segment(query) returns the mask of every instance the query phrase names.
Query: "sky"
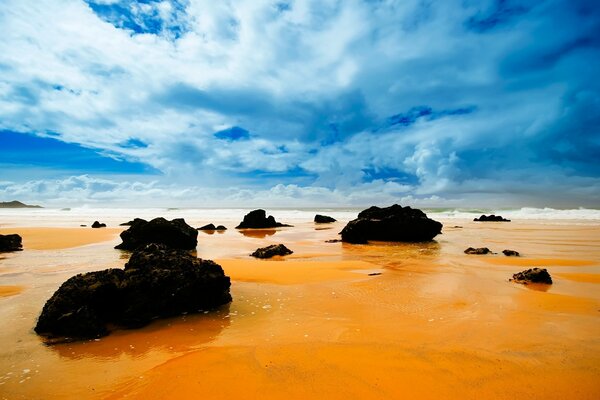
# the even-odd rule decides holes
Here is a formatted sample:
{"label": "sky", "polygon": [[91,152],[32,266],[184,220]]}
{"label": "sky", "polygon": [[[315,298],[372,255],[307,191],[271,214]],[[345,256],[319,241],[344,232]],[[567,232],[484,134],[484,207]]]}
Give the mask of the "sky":
{"label": "sky", "polygon": [[0,9],[0,202],[16,199],[50,206],[103,205],[222,207],[337,207],[400,204],[428,207],[600,207],[600,8],[596,1],[568,0],[403,0],[205,0],[1,0]]}

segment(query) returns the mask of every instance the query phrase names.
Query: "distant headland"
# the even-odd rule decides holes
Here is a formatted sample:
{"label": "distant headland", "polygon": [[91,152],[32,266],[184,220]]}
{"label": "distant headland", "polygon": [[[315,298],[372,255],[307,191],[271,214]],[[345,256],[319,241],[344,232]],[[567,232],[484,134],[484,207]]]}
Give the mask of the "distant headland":
{"label": "distant headland", "polygon": [[15,201],[5,202],[0,202],[0,208],[44,208],[38,205],[28,205],[19,201],[13,200]]}

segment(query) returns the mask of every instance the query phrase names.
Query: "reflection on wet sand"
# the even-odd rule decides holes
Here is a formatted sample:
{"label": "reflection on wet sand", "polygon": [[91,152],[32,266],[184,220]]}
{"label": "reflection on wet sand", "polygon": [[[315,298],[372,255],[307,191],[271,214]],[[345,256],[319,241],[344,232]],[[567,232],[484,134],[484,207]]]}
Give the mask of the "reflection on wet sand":
{"label": "reflection on wet sand", "polygon": [[247,237],[256,238],[265,238],[265,237],[274,235],[277,231],[278,230],[272,229],[241,229],[239,230],[238,230],[241,234]]}

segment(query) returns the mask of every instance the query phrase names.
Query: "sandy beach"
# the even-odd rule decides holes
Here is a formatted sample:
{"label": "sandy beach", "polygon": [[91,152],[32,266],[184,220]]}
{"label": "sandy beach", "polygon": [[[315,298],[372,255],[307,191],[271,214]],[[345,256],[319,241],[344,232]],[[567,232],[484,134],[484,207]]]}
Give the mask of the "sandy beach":
{"label": "sandy beach", "polygon": [[[124,265],[130,253],[112,249],[118,242],[120,214],[108,219],[109,229],[80,228],[26,216],[21,227],[13,215],[0,229],[0,234],[17,233],[23,236],[25,251],[0,254],[0,319],[6,323],[0,333],[0,399],[197,399],[307,399],[389,399],[406,398],[433,399],[600,399],[600,222],[580,220],[515,220],[509,223],[477,223],[467,219],[432,217],[444,223],[443,233],[430,243],[375,243],[364,245],[324,242],[335,238],[353,213],[336,214],[339,222],[329,225],[314,225],[307,212],[287,213],[287,221],[294,227],[242,232],[232,229],[244,214],[234,211],[221,213],[218,220],[179,212],[193,227],[215,221],[231,228],[223,233],[199,232],[197,256],[217,261],[231,278],[233,302],[215,312],[164,319],[137,330],[117,330],[98,340],[48,345],[32,331],[44,303],[65,279],[78,273]],[[513,273],[536,266],[548,269],[554,280],[553,286],[521,285],[508,282]],[[258,247],[282,243],[294,251],[292,255],[271,260],[255,260],[247,255]],[[466,247],[489,247],[495,254],[479,256],[462,253]],[[519,250],[523,257],[504,257],[503,249]]]}

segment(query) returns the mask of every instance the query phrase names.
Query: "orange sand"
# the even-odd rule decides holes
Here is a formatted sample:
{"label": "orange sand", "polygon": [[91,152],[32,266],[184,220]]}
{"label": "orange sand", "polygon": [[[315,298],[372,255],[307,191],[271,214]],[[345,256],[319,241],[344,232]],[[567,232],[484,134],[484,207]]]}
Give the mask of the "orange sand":
{"label": "orange sand", "polygon": [[68,248],[81,246],[110,240],[116,237],[123,230],[118,228],[101,228],[97,229],[87,228],[21,228],[18,227],[14,228],[6,228],[0,229],[0,234],[8,234],[15,233],[20,235],[23,240],[23,247],[27,249],[38,250],[51,250]]}
{"label": "orange sand", "polygon": [[19,286],[9,285],[4,285],[0,286],[0,297],[6,297],[13,296],[22,292],[23,291],[23,287]]}
{"label": "orange sand", "polygon": [[[447,229],[434,243],[418,244],[375,243],[367,246],[323,242],[336,236],[340,223],[329,230],[315,229],[312,223],[275,231],[268,235],[248,235],[232,230],[220,235],[199,235],[198,257],[214,258],[232,278],[232,303],[213,313],[181,316],[156,322],[140,330],[119,330],[99,340],[47,346],[30,331],[45,300],[71,272],[53,268],[68,261],[78,270],[123,265],[126,255],[112,249],[112,243],[63,251],[46,251],[43,259],[27,249],[0,261],[0,278],[29,288],[17,296],[0,298],[0,320],[13,322],[0,331],[0,399],[254,399],[523,399],[600,399],[600,226],[550,226],[533,222],[488,225],[454,220],[447,225],[462,225],[464,229]],[[548,268],[555,282],[552,286],[520,285],[507,281],[513,273],[536,265]],[[276,260],[255,260],[247,255],[254,248],[275,243],[285,243],[295,254]],[[509,247],[526,255],[518,259],[501,255],[471,256],[461,253],[468,246],[486,246],[497,252]],[[17,275],[19,265],[32,265],[26,274]]]}

